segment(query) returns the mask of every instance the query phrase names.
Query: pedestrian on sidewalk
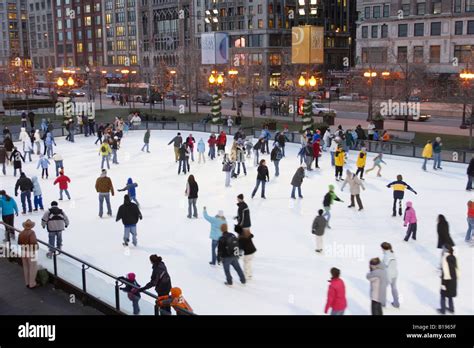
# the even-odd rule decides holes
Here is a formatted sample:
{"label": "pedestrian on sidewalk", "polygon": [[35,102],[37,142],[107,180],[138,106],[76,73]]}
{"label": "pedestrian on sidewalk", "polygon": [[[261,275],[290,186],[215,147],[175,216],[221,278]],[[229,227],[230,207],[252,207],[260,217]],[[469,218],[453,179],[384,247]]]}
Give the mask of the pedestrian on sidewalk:
{"label": "pedestrian on sidewalk", "polygon": [[37,263],[37,251],[39,247],[38,244],[35,232],[33,230],[35,223],[28,218],[22,225],[24,229],[20,233],[18,237],[18,244],[20,247],[20,252],[24,276],[25,283],[27,288],[32,289],[38,287],[36,280],[37,272],[38,268]]}

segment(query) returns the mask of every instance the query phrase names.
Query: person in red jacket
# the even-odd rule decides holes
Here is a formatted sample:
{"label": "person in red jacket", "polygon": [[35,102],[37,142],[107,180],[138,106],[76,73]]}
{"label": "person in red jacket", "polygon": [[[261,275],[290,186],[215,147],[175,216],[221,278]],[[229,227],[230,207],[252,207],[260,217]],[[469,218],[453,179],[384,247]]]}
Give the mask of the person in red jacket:
{"label": "person in red jacket", "polygon": [[343,315],[346,308],[347,304],[345,293],[345,285],[342,279],[340,279],[340,270],[336,268],[331,268],[331,279],[329,282],[330,284],[328,290],[327,301],[324,312],[327,313],[330,308],[332,308],[331,315]]}
{"label": "person in red jacket", "polygon": [[226,133],[223,131],[222,130],[217,139],[218,155],[219,157],[221,153],[225,153],[226,139]]}
{"label": "person in red jacket", "polygon": [[313,152],[315,163],[315,168],[319,168],[318,161],[318,160],[320,153],[321,150],[320,145],[320,141],[319,139],[315,141],[314,141],[312,145],[313,147]]}
{"label": "person in red jacket", "polygon": [[214,133],[212,133],[209,138],[208,140],[209,150],[208,156],[209,156],[212,161],[215,157],[217,141],[217,139]]}
{"label": "person in red jacket", "polygon": [[68,191],[68,183],[72,182],[71,181],[69,177],[65,175],[63,170],[61,170],[58,177],[55,179],[54,184],[55,185],[59,182],[60,196],[59,200],[63,200],[63,193],[64,191],[69,200],[71,199],[70,195]]}

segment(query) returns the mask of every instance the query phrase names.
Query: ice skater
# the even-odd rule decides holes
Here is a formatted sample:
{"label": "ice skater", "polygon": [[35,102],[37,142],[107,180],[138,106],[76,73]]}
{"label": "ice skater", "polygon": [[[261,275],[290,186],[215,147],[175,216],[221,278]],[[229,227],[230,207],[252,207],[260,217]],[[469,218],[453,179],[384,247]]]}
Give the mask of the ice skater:
{"label": "ice skater", "polygon": [[375,169],[376,166],[378,168],[377,175],[379,177],[381,177],[381,172],[382,166],[381,168],[381,163],[387,164],[383,159],[383,153],[379,153],[373,160],[374,163],[372,168],[368,169],[366,172],[367,174],[371,171]]}
{"label": "ice skater", "polygon": [[392,188],[393,190],[393,212],[392,216],[396,216],[396,207],[397,199],[399,202],[399,207],[398,212],[401,217],[402,213],[402,201],[404,197],[405,190],[407,189],[417,195],[417,192],[409,185],[405,182],[404,183],[403,178],[401,174],[397,175],[397,180],[392,182],[387,185],[387,188]]}
{"label": "ice skater", "polygon": [[133,182],[133,179],[128,177],[127,182],[124,188],[117,190],[120,192],[127,191],[127,193],[130,198],[130,200],[136,203],[139,208],[140,205],[136,197],[136,188],[138,185],[137,183]]}

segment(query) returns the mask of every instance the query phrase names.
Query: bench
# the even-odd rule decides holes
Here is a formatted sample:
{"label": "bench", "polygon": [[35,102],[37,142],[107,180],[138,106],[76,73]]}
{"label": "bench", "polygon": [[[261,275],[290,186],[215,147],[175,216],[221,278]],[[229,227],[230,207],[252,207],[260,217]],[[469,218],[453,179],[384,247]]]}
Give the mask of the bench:
{"label": "bench", "polygon": [[407,132],[395,130],[387,130],[390,136],[390,141],[392,142],[409,143],[413,143],[415,138],[415,132]]}
{"label": "bench", "polygon": [[51,99],[29,99],[28,101],[23,99],[3,99],[3,106],[5,110],[27,110],[45,108],[51,108],[51,109],[55,107],[55,102]]}

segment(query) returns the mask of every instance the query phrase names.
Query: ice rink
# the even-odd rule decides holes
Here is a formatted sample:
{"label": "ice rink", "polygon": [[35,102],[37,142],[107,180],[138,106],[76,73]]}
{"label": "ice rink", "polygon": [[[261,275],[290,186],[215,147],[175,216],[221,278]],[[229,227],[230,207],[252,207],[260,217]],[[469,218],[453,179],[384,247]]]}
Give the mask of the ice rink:
{"label": "ice rink", "polygon": [[[388,315],[409,314],[433,315],[439,307],[441,249],[437,249],[436,219],[438,214],[444,214],[449,223],[459,267],[458,294],[454,301],[456,314],[474,314],[473,285],[473,248],[465,243],[467,202],[474,194],[465,191],[466,165],[443,162],[443,170],[433,171],[431,162],[426,173],[421,170],[422,160],[384,155],[382,177],[376,177],[375,171],[368,174],[364,183],[366,187],[361,196],[365,208],[362,212],[347,208],[350,197],[348,185],[341,193],[341,183],[336,183],[328,152],[320,160],[321,169],[309,173],[302,186],[304,199],[290,200],[290,181],[299,164],[297,156],[300,144],[286,144],[286,156],[280,163],[280,176],[275,179],[273,164],[265,154],[270,171],[270,180],[266,189],[266,201],[258,193],[252,201],[250,194],[255,184],[256,172],[252,159],[247,161],[248,175],[233,179],[231,188],[225,188],[221,157],[204,163],[191,162],[191,171],[199,185],[198,211],[200,219],[187,220],[186,175],[178,176],[172,145],[166,146],[177,131],[151,131],[150,154],[140,152],[144,131],[135,131],[124,136],[118,156],[120,165],[112,164],[108,173],[116,189],[123,188],[129,176],[138,183],[137,194],[144,219],[138,223],[138,247],[123,248],[122,244],[123,224],[114,220],[117,209],[123,202],[124,193],[118,191],[112,199],[114,218],[99,219],[95,182],[100,173],[99,145],[94,145],[95,139],[77,135],[74,145],[58,138],[56,151],[64,157],[65,172],[72,180],[69,191],[73,200],[60,202],[60,206],[70,216],[70,226],[63,234],[64,250],[116,275],[135,272],[141,286],[148,282],[151,272],[149,254],[162,255],[174,285],[182,288],[184,296],[198,314],[266,314],[301,315],[324,314],[330,267],[338,267],[345,282],[348,305],[346,314],[370,315],[369,283],[366,279],[369,258],[382,256],[380,244],[385,241],[391,243],[398,261],[401,308],[396,310],[388,304],[383,313]],[[222,209],[232,230],[237,210],[236,195],[244,194],[251,211],[252,231],[257,252],[254,261],[254,277],[243,287],[233,269],[234,285],[227,288],[222,267],[210,267],[210,224],[201,216],[204,205],[212,216]],[[385,186],[395,179],[397,174],[402,174],[404,178],[418,193],[405,192],[405,202],[411,199],[418,216],[417,241],[404,242],[405,228],[401,217],[391,217],[392,190]],[[331,229],[327,229],[324,237],[325,253],[321,255],[315,252],[315,240],[310,227],[330,183],[336,185],[336,193],[345,203],[335,202],[332,208]],[[91,271],[88,289],[113,303],[113,282]],[[53,185],[54,163],[50,168],[50,180],[40,180],[46,207],[59,197],[59,188]],[[35,220],[37,237],[47,242],[47,232],[40,227],[41,213],[18,217],[15,224],[18,228],[27,217]],[[80,286],[80,268],[60,266],[60,275]],[[8,167],[7,177],[1,176],[2,187],[12,196],[16,179],[12,175],[12,167]],[[41,169],[36,169],[38,159],[37,155],[23,167],[27,177],[41,176]],[[355,170],[356,151],[350,151],[347,168]],[[53,264],[42,255],[39,262],[50,270]],[[208,134],[193,132],[196,142],[202,137],[207,142]],[[123,295],[121,305],[129,310],[131,305]],[[371,167],[374,154],[369,152],[366,168]],[[391,302],[391,292],[388,288],[386,301]],[[149,308],[141,314],[152,314]],[[190,133],[182,131],[183,139]],[[228,152],[232,141],[228,138]]]}

